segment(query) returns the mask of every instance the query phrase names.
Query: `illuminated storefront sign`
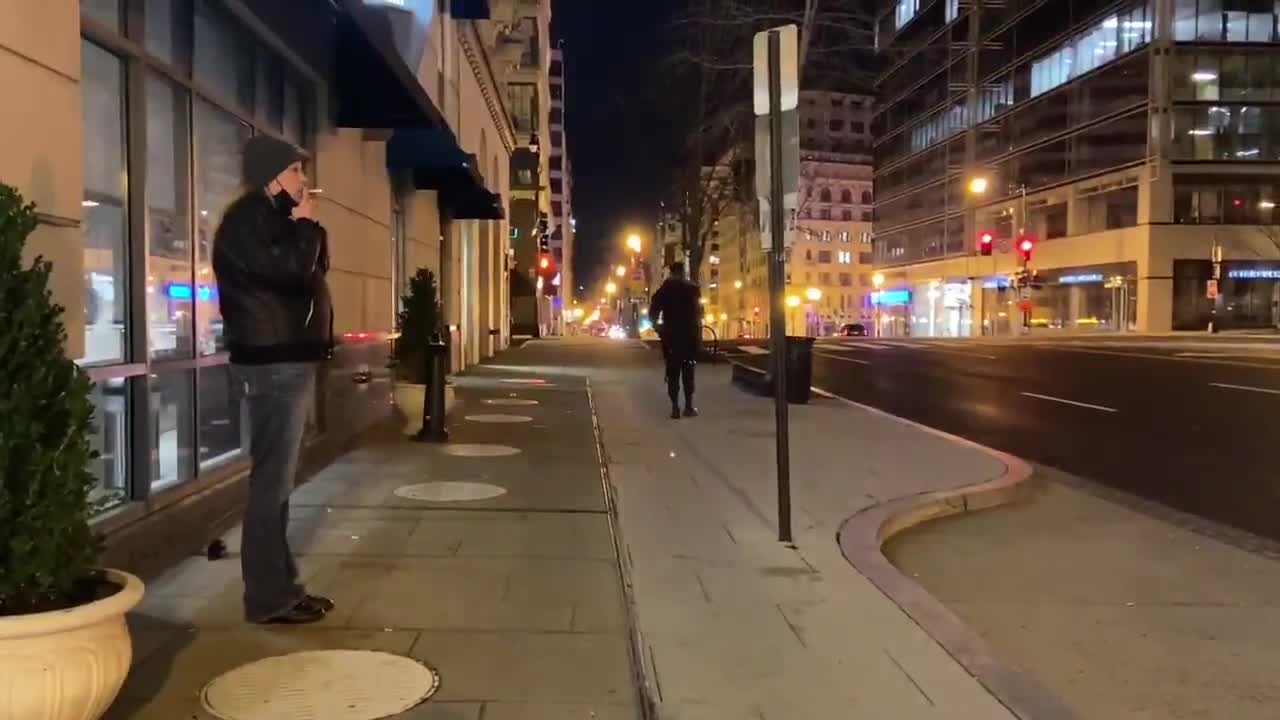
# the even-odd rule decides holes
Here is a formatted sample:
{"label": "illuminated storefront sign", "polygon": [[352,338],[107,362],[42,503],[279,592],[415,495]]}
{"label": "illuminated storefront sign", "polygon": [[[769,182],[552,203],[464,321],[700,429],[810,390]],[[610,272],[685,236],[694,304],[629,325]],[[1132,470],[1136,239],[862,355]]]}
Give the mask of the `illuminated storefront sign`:
{"label": "illuminated storefront sign", "polygon": [[[193,297],[193,289],[191,285],[180,283],[171,283],[166,286],[165,293],[169,298],[177,300],[191,300]],[[197,291],[200,301],[206,301],[211,299],[213,295],[213,288],[208,286],[200,286]]]}
{"label": "illuminated storefront sign", "polygon": [[1280,279],[1280,268],[1241,268],[1229,270],[1227,274],[1228,278],[1233,279]]}
{"label": "illuminated storefront sign", "polygon": [[897,305],[910,303],[911,295],[910,290],[887,290],[872,293],[871,298],[873,305]]}
{"label": "illuminated storefront sign", "polygon": [[1059,282],[1062,284],[1074,284],[1097,283],[1101,283],[1105,281],[1105,276],[1101,273],[1083,273],[1079,274],[1065,275],[1060,277]]}

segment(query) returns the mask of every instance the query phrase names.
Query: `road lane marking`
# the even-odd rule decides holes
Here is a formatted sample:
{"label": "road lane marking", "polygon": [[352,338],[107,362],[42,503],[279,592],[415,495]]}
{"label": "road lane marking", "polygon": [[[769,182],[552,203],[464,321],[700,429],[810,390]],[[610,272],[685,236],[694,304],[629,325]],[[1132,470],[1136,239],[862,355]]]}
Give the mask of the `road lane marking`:
{"label": "road lane marking", "polygon": [[894,346],[888,344],[884,344],[875,342],[865,342],[861,345],[878,349],[890,349]]}
{"label": "road lane marking", "polygon": [[870,361],[821,352],[815,352],[814,355],[817,356],[840,361],[849,362],[865,365],[871,365]]}
{"label": "road lane marking", "polygon": [[923,351],[966,356],[992,360],[998,360],[997,356],[970,351],[961,350],[945,349],[937,347],[920,347],[919,350]]}
{"label": "road lane marking", "polygon": [[1035,345],[1036,349],[1048,351],[1056,351],[1135,358],[1162,360],[1173,362],[1200,364],[1210,364],[1280,371],[1280,364],[1264,364],[1253,362],[1243,362],[1224,359],[1179,357],[1172,355],[1159,355],[1147,353],[1121,352],[1106,350],[1071,347],[1064,345]]}
{"label": "road lane marking", "polygon": [[1065,404],[1091,409],[1112,413],[1118,413],[1117,409],[1055,397],[1036,393],[1022,392],[1021,394],[1028,397]]}
{"label": "road lane marking", "polygon": [[1210,383],[1211,386],[1227,389],[1246,391],[1276,395],[1280,395],[1280,390],[1275,389],[1263,388],[1225,383]]}

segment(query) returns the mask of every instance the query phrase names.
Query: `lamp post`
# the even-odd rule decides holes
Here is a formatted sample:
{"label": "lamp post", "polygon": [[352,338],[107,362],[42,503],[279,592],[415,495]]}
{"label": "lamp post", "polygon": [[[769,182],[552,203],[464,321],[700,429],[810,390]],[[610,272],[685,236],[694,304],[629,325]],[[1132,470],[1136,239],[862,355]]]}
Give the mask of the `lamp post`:
{"label": "lamp post", "polygon": [[[822,293],[820,289],[815,287],[808,287],[805,292],[805,296],[811,306],[820,301],[822,297]],[[817,320],[813,324],[813,332],[810,334],[810,319],[811,313],[806,309],[806,334],[818,335]],[[814,315],[819,314],[815,311]]]}
{"label": "lamp post", "polygon": [[883,273],[878,272],[873,275],[872,280],[874,290],[873,299],[875,331],[874,329],[874,337],[880,337],[882,333],[881,328],[881,309],[882,297],[880,293],[886,278]]}

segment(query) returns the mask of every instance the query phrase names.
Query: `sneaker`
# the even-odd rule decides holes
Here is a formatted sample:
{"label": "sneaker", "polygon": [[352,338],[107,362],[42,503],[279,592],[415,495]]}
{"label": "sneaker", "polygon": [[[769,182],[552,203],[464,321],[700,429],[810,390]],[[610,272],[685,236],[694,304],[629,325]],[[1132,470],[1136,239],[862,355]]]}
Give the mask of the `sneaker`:
{"label": "sneaker", "polygon": [[260,624],[278,624],[295,625],[315,623],[323,619],[326,613],[321,608],[304,598],[288,610],[260,622]]}
{"label": "sneaker", "polygon": [[671,419],[681,419],[681,413],[678,407],[673,407],[670,415]]}
{"label": "sneaker", "polygon": [[684,417],[691,418],[698,417],[699,413],[692,405],[687,405],[683,413]]}

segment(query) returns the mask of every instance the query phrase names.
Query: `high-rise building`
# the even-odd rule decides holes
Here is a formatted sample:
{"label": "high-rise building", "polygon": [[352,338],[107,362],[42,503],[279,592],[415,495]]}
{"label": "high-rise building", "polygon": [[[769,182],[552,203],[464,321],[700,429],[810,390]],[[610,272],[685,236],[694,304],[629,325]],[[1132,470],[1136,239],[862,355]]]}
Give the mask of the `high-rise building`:
{"label": "high-rise building", "polygon": [[[876,43],[886,53],[875,123],[875,254],[887,282],[878,297],[885,333],[922,336],[1006,335],[1027,332],[1162,331],[1206,328],[1213,315],[1219,326],[1256,327],[1280,325],[1280,216],[1280,109],[1268,103],[1280,93],[1280,77],[1274,73],[1279,6],[1270,0],[1009,0],[1003,2],[901,0],[881,3]],[[980,247],[983,234],[992,237],[990,252]]]}
{"label": "high-rise building", "polygon": [[572,308],[571,300],[575,297],[573,281],[573,256],[575,228],[572,206],[572,170],[568,151],[565,118],[566,105],[565,96],[565,66],[563,50],[552,49],[549,69],[551,102],[549,121],[551,145],[549,163],[550,168],[551,232],[550,247],[557,263],[561,292],[561,308]]}

